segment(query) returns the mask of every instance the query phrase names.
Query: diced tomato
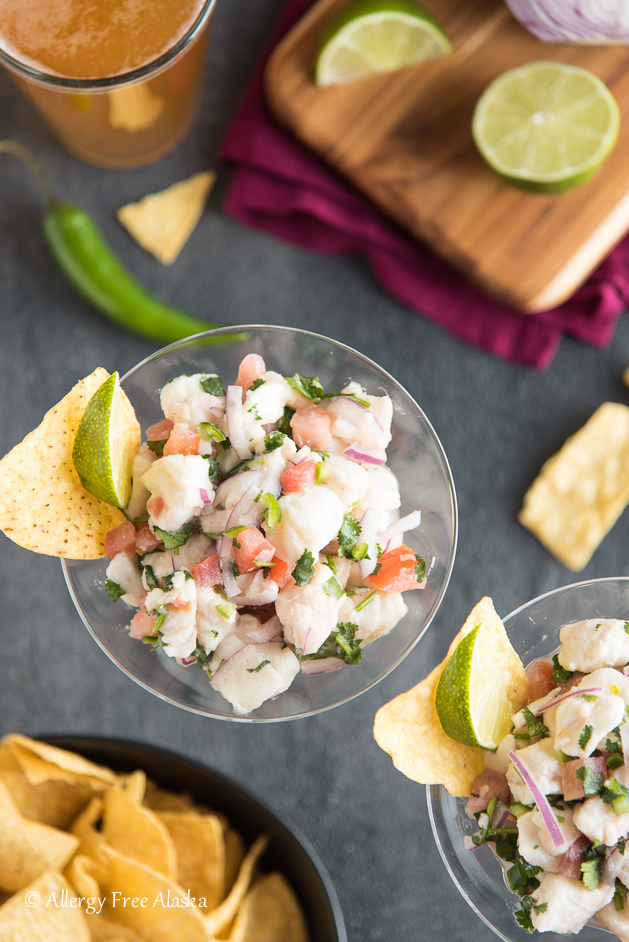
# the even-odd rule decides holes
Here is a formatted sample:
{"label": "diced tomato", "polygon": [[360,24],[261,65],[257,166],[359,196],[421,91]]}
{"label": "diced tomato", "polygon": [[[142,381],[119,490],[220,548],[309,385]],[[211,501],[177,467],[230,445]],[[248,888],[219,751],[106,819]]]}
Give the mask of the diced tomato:
{"label": "diced tomato", "polygon": [[377,571],[368,577],[367,581],[380,591],[395,592],[402,592],[418,587],[419,584],[416,573],[418,562],[416,555],[406,544],[401,545],[385,553],[378,561],[380,565]]}
{"label": "diced tomato", "polygon": [[129,634],[131,638],[140,639],[153,633],[155,626],[155,617],[150,615],[143,611],[139,611],[132,619],[129,628]]}
{"label": "diced tomato", "polygon": [[559,874],[565,877],[574,879],[578,879],[581,873],[581,865],[583,862],[583,854],[585,848],[590,842],[585,835],[580,835],[561,856],[559,863]]}
{"label": "diced tomato", "polygon": [[165,506],[165,500],[160,496],[152,497],[147,501],[147,509],[150,515],[155,519],[159,517]]}
{"label": "diced tomato", "polygon": [[330,448],[331,438],[331,415],[325,410],[320,408],[304,407],[296,410],[291,419],[291,425],[294,440],[298,447],[302,447],[306,445],[315,450],[326,451]]}
{"label": "diced tomato", "polygon": [[161,441],[166,439],[169,437],[174,425],[172,420],[166,418],[161,421],[149,427],[146,431],[146,437],[148,441]]}
{"label": "diced tomato", "polygon": [[479,811],[487,808],[492,799],[496,797],[505,804],[509,804],[512,800],[510,791],[505,774],[492,770],[486,769],[477,777],[472,786],[467,805],[467,811],[470,816]]}
{"label": "diced tomato", "polygon": [[562,788],[563,795],[566,801],[584,798],[585,794],[583,788],[583,784],[576,774],[579,768],[584,767],[591,769],[595,773],[602,772],[604,781],[607,777],[607,766],[605,757],[601,756],[592,756],[584,759],[578,758],[566,763],[562,764],[561,768]]}
{"label": "diced tomato", "polygon": [[280,480],[283,492],[288,493],[305,491],[309,490],[315,486],[316,474],[316,461],[313,459],[299,463],[291,468],[284,471],[280,474]]}
{"label": "diced tomato", "polygon": [[553,664],[547,660],[537,659],[530,664],[526,671],[529,682],[529,690],[528,697],[529,703],[543,697],[556,687],[558,686],[553,679]]}
{"label": "diced tomato", "polygon": [[259,559],[264,552],[268,558],[264,561],[271,561],[274,550],[273,546],[264,536],[261,531],[254,527],[249,527],[239,533],[234,539],[233,549],[236,565],[241,573],[253,570],[257,568],[254,561]]}
{"label": "diced tomato", "polygon": [[199,435],[181,426],[175,426],[164,446],[163,452],[164,456],[179,454],[180,455],[197,455],[201,439]]}
{"label": "diced tomato", "polygon": [[272,560],[274,564],[270,569],[270,578],[277,584],[280,590],[286,586],[290,580],[292,572],[295,567],[295,564],[289,564],[275,555]]}
{"label": "diced tomato", "polygon": [[264,359],[260,356],[256,354],[249,354],[244,357],[240,364],[237,378],[235,384],[242,387],[242,397],[244,402],[246,393],[252,384],[266,372],[266,365]]}
{"label": "diced tomato", "polygon": [[142,522],[137,529],[137,533],[135,541],[135,550],[140,554],[151,552],[157,548],[162,546],[162,540],[155,534],[151,531],[147,522]]}
{"label": "diced tomato", "polygon": [[136,531],[134,525],[130,521],[126,521],[117,527],[109,531],[105,537],[105,553],[110,558],[114,558],[119,552],[133,552],[135,548]]}
{"label": "diced tomato", "polygon": [[191,571],[194,581],[197,587],[202,587],[213,586],[222,584],[222,576],[218,554],[214,554],[194,566]]}

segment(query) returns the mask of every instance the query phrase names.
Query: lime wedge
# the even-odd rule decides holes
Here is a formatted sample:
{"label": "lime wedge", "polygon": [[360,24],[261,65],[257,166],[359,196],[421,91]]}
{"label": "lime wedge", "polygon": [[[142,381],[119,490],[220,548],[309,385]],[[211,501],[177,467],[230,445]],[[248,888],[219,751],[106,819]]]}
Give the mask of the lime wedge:
{"label": "lime wedge", "polygon": [[490,166],[509,183],[534,192],[547,193],[562,192],[585,181],[597,171],[613,149],[619,133],[620,117],[618,105],[605,84],[588,70],[558,62],[537,61],[504,73],[487,88],[476,105],[472,126],[473,137],[481,154]]}
{"label": "lime wedge", "polygon": [[461,640],[447,661],[436,690],[435,706],[442,728],[448,737],[466,745],[495,750],[503,738],[510,732],[512,707],[495,665],[495,653],[484,637],[483,625],[479,624]]}
{"label": "lime wedge", "polygon": [[120,390],[118,372],[110,376],[96,391],[90,400],[81,419],[75,438],[72,456],[74,465],[83,486],[87,491],[102,501],[120,508],[127,506],[131,494],[132,474],[132,460],[138,446],[138,424],[132,409]]}
{"label": "lime wedge", "polygon": [[348,83],[374,74],[401,69],[452,52],[451,44],[435,19],[413,0],[356,0],[330,22],[321,45],[315,68],[315,80],[319,87]]}

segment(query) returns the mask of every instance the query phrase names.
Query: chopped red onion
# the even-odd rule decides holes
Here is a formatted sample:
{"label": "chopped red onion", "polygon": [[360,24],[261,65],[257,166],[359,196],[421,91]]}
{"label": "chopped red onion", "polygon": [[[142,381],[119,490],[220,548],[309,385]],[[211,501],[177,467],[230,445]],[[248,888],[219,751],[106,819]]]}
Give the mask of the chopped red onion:
{"label": "chopped red onion", "polygon": [[603,3],[599,0],[507,0],[507,4],[516,18],[537,38],[547,42],[625,43],[629,42],[629,12],[625,0]]}
{"label": "chopped red onion", "polygon": [[[249,486],[234,506],[229,516],[225,529],[228,530],[235,526],[241,525],[243,516],[254,506],[255,500],[260,491],[257,481]],[[256,508],[256,513],[253,520],[245,525],[256,526],[262,521],[262,514],[261,509]]]}
{"label": "chopped red onion", "polygon": [[599,687],[585,688],[580,689],[576,687],[557,698],[542,708],[539,712],[545,712],[548,710],[573,697],[585,694],[598,694],[603,692],[603,688]]}
{"label": "chopped red onion", "polygon": [[188,657],[186,658],[178,658],[176,659],[179,664],[184,667],[188,667],[193,665],[197,663],[197,657]]}
{"label": "chopped red onion", "polygon": [[417,528],[421,523],[421,511],[417,510],[408,514],[394,522],[383,531],[377,534],[377,541],[382,547],[385,542],[390,541],[393,537]]}
{"label": "chopped red onion", "polygon": [[565,838],[560,828],[552,808],[545,795],[541,790],[524,764],[515,752],[509,752],[508,757],[520,774],[523,780],[528,787],[539,810],[552,841],[556,848],[565,843]]}
{"label": "chopped red onion", "polygon": [[256,468],[248,468],[232,476],[221,483],[216,490],[214,497],[214,504],[224,503],[227,496],[234,487],[242,483],[246,480],[245,475],[249,476],[252,483],[260,479],[260,470]]}
{"label": "chopped red onion", "polygon": [[326,658],[311,660],[305,660],[301,661],[300,666],[301,672],[306,675],[332,672],[339,669],[344,666],[344,662],[340,658]]}
{"label": "chopped red onion", "polygon": [[357,461],[361,461],[378,466],[383,466],[386,462],[386,454],[384,457],[364,451],[359,444],[355,443],[346,448],[343,453],[347,457]]}
{"label": "chopped red onion", "polygon": [[242,460],[251,457],[251,450],[245,434],[243,423],[243,406],[242,395],[243,391],[240,386],[228,386],[226,393],[226,418],[227,432],[231,446],[238,458]]}
{"label": "chopped red onion", "polygon": [[204,505],[210,504],[213,502],[213,498],[209,496],[207,490],[203,488],[199,489],[201,499]]}

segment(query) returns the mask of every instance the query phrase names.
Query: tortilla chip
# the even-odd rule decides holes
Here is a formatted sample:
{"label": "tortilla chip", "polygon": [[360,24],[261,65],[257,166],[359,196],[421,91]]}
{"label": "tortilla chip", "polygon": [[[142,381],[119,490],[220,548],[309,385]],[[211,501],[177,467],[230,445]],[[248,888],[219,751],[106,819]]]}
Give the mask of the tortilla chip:
{"label": "tortilla chip", "polygon": [[3,484],[0,494],[0,529],[18,545],[41,554],[74,559],[96,559],[105,555],[104,542],[106,533],[126,520],[121,511],[95,498],[83,488],[72,462],[72,448],[81,417],[90,399],[109,374],[103,368],[98,368],[74,387],[59,403],[47,412],[41,424],[0,461],[0,474]]}
{"label": "tortilla chip", "polygon": [[149,779],[146,785],[146,790],[144,798],[144,804],[148,807],[155,811],[175,811],[185,812],[193,809],[195,803],[191,796],[187,793],[176,794],[159,787]]}
{"label": "tortilla chip", "polygon": [[256,840],[247,853],[243,861],[236,879],[228,895],[218,907],[208,914],[205,921],[209,935],[216,937],[224,937],[225,932],[233,921],[244,897],[248,890],[254,875],[256,865],[259,858],[266,848],[268,841],[266,837],[262,836]]}
{"label": "tortilla chip", "polygon": [[424,784],[441,784],[454,796],[469,796],[474,781],[484,768],[482,749],[464,745],[449,738],[443,731],[434,705],[437,685],[446,662],[460,641],[482,622],[488,639],[493,638],[492,649],[496,666],[515,713],[527,702],[528,682],[521,661],[511,646],[502,623],[495,611],[491,599],[485,597],[476,605],[450,646],[446,658],[420,683],[383,706],[376,715],[374,725],[374,737],[379,746],[392,757],[394,766],[412,780]]}
{"label": "tortilla chip", "polygon": [[94,915],[87,915],[87,920],[89,927],[92,942],[143,942],[142,938],[130,929],[118,923],[111,922],[100,915],[92,914]]}
{"label": "tortilla chip", "polygon": [[27,886],[40,875],[49,870],[62,870],[75,852],[79,843],[77,838],[62,831],[30,820],[22,816],[13,801],[6,787],[0,781],[0,888],[6,891],[13,892]]}
{"label": "tortilla chip", "polygon": [[91,762],[77,754],[19,734],[8,734],[2,741],[3,748],[9,748],[17,758],[31,784],[36,785],[45,781],[58,780],[74,783],[84,783],[99,791],[107,785],[113,784],[116,779],[115,773],[109,769]]}
{"label": "tortilla chip", "polygon": [[225,843],[222,823],[217,816],[197,813],[193,811],[187,812],[158,812],[159,819],[167,829],[174,843],[177,862],[176,878],[178,883],[196,899],[205,898],[207,909],[215,909],[226,895],[225,880]]}
{"label": "tortilla chip", "polygon": [[5,785],[18,809],[24,817],[64,830],[68,829],[74,820],[89,803],[94,794],[93,788],[82,782],[74,784],[63,780],[52,779],[36,785],[31,784],[13,751],[2,744],[0,748],[0,781]]}
{"label": "tortilla chip", "polygon": [[109,107],[108,114],[108,123],[113,128],[130,133],[134,133],[151,127],[157,120],[165,108],[165,100],[153,93],[146,82],[112,90],[106,93]]}
{"label": "tortilla chip", "polygon": [[207,170],[171,186],[164,191],[148,195],[138,202],[121,207],[117,213],[117,218],[139,245],[151,253],[164,265],[173,264],[198,223],[216,178],[216,173]]}
{"label": "tortilla chip", "polygon": [[231,942],[308,942],[309,937],[303,913],[292,889],[281,873],[272,873],[259,880],[246,896],[238,913],[229,938]]}
{"label": "tortilla chip", "polygon": [[174,878],[177,870],[175,845],[167,829],[153,811],[142,806],[131,791],[120,787],[113,787],[106,792],[103,805],[103,837],[107,844],[122,855],[138,861],[148,868],[169,878]]}
{"label": "tortilla chip", "polygon": [[64,871],[65,877],[75,889],[77,894],[82,897],[95,899],[99,896],[100,888],[96,874],[102,875],[92,859],[82,854],[76,854]]}
{"label": "tortilla chip", "polygon": [[[208,942],[204,917],[195,905],[188,905],[187,893],[175,882],[106,846],[105,851],[109,861],[109,874],[103,885],[101,896],[106,895],[108,900],[103,913],[108,920],[120,923],[136,932],[147,942]],[[147,906],[125,906],[120,903],[121,897],[147,899]],[[117,904],[113,905],[113,892],[118,892]]]}
{"label": "tortilla chip", "polygon": [[547,461],[524,497],[523,506],[518,518],[563,565],[576,572],[583,569],[602,540],[617,520],[629,501],[629,406],[609,402],[603,404],[576,434],[569,438],[559,452]]}
{"label": "tortilla chip", "polygon": [[[24,889],[20,890],[0,907],[0,939],[4,942],[91,942],[85,915],[80,909],[61,905],[62,893],[65,891],[74,896],[72,888],[60,874],[48,871]],[[32,905],[38,897],[40,904]]]}
{"label": "tortilla chip", "polygon": [[238,832],[228,827],[224,829],[225,855],[225,892],[227,893],[233,886],[237,878],[241,866],[244,859],[246,850],[243,838]]}

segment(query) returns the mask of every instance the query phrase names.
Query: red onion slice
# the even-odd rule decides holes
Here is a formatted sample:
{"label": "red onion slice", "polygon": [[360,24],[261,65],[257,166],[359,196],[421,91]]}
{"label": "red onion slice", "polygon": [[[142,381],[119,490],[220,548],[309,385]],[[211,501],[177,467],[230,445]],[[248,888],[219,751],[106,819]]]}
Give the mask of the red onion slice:
{"label": "red onion slice", "polygon": [[568,692],[558,697],[542,708],[539,712],[543,712],[543,713],[565,701],[579,695],[588,694],[598,694],[603,692],[603,688],[599,687],[585,688],[580,689],[575,687]]}
{"label": "red onion slice", "polygon": [[227,432],[231,446],[238,458],[242,460],[251,457],[251,452],[247,438],[245,434],[243,423],[243,413],[242,388],[238,386],[228,386],[226,393],[226,418]]}
{"label": "red onion slice", "polygon": [[181,665],[179,666],[187,667],[191,666],[197,663],[197,657],[188,657],[186,658],[177,658],[177,662]]}
{"label": "red onion slice", "polygon": [[[252,508],[255,503],[255,499],[261,491],[257,482],[250,485],[234,506],[229,516],[225,529],[228,530],[243,523],[242,519],[247,512]],[[256,512],[254,516],[254,520],[246,523],[247,526],[257,526],[262,520],[262,511],[256,507]]]}
{"label": "red onion slice", "polygon": [[386,542],[390,541],[393,537],[417,528],[421,523],[421,510],[415,510],[394,522],[384,530],[377,534],[377,540],[381,547]]}
{"label": "red onion slice", "polygon": [[606,885],[611,886],[615,886],[615,881],[623,867],[625,859],[616,846],[616,848],[604,861],[600,872],[601,878]]}
{"label": "red onion slice", "polygon": [[514,752],[509,752],[508,757],[521,776],[523,780],[528,787],[541,814],[546,827],[555,847],[559,847],[566,842],[556,818],[553,810],[547,799],[524,764]]}
{"label": "red onion slice", "polygon": [[368,463],[377,466],[383,466],[386,462],[386,452],[383,450],[377,455],[373,453],[369,453],[363,450],[359,443],[354,443],[343,451],[344,455],[351,459]]}
{"label": "red onion slice", "polygon": [[340,395],[328,397],[330,398],[326,402],[336,402],[341,401],[351,406],[349,407],[360,409],[369,416],[379,430],[384,433],[384,429],[380,422],[372,411],[370,407],[363,405],[352,396],[339,394]]}
{"label": "red onion slice", "polygon": [[200,497],[204,505],[210,504],[213,502],[213,498],[209,496],[207,490],[203,488],[199,488]]}
{"label": "red onion slice", "polygon": [[339,669],[344,666],[344,662],[340,658],[325,658],[313,660],[307,660],[301,661],[300,668],[301,672],[306,675],[332,672]]}
{"label": "red onion slice", "polygon": [[275,615],[260,627],[252,630],[245,633],[247,638],[255,644],[265,643],[272,640],[280,635],[283,631],[283,626],[278,616]]}

